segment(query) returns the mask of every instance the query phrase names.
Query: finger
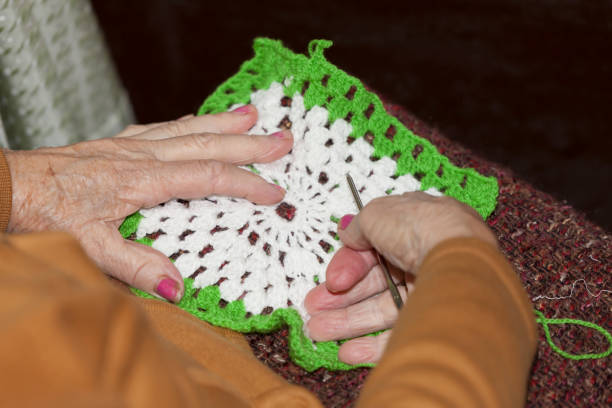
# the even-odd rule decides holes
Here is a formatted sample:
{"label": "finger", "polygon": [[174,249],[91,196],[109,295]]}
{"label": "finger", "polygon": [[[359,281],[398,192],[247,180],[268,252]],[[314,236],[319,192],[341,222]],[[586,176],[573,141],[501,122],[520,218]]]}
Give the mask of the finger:
{"label": "finger", "polygon": [[148,169],[137,163],[133,168],[129,169],[130,178],[126,187],[121,193],[121,199],[136,206],[145,207],[151,207],[174,198],[189,199],[201,198],[213,195],[227,196],[247,199],[256,204],[270,205],[281,201],[284,196],[285,192],[280,186],[268,182],[250,171],[226,163],[209,160],[199,160],[182,162],[154,162]]}
{"label": "finger", "polygon": [[236,164],[264,163],[276,160],[288,153],[293,146],[293,138],[290,131],[281,131],[268,136],[253,136],[241,134],[229,134],[225,135],[205,133],[151,141],[140,141],[136,142],[132,139],[123,148],[134,150],[146,151],[159,160],[166,161],[173,161],[211,159]]}
{"label": "finger", "polygon": [[[325,284],[317,286],[310,291],[305,298],[304,303],[308,313],[312,315],[321,312],[319,311],[344,307],[366,298],[383,290],[384,286],[379,283],[380,277],[380,271],[371,270],[376,264],[376,259],[371,251],[355,251],[347,247],[341,247],[334,255],[327,268]],[[365,276],[369,274],[374,276]]]}
{"label": "finger", "polygon": [[333,292],[328,289],[326,285],[319,285],[312,289],[306,296],[304,300],[304,304],[309,314],[313,316],[319,313],[326,311],[345,308],[382,292],[388,288],[381,268],[376,266],[361,280],[348,290],[341,292]]}
{"label": "finger", "polygon": [[[113,137],[118,138],[123,138],[133,136],[144,132],[144,131],[152,129],[160,126],[167,125],[171,121],[160,122],[147,124],[135,124],[127,126],[123,131],[113,136]],[[180,121],[192,118],[195,115],[189,114],[177,119]]]}
{"label": "finger", "polygon": [[156,140],[201,133],[236,134],[246,133],[257,121],[257,109],[252,105],[247,105],[231,112],[227,112],[211,115],[207,115],[195,116],[182,121],[175,121],[169,122],[162,126],[155,127],[131,137],[137,139]]}
{"label": "finger", "polygon": [[372,251],[356,251],[347,247],[341,247],[333,257],[328,266],[326,272],[326,278],[325,285],[330,292],[342,292],[350,289],[366,275],[377,263],[377,259]]}
{"label": "finger", "polygon": [[[344,339],[355,337],[391,327],[397,319],[398,311],[394,303],[389,290],[342,309],[324,311],[311,317],[307,324],[308,332],[311,338],[316,341],[324,341]],[[401,285],[398,289],[403,299],[407,297],[407,288]],[[412,290],[411,286],[408,290]]]}
{"label": "finger", "polygon": [[348,364],[353,365],[357,364],[376,363],[380,360],[388,342],[392,332],[392,330],[388,330],[378,335],[362,337],[350,340],[340,346],[338,353],[339,360]]}
{"label": "finger", "polygon": [[152,295],[174,302],[179,302],[184,292],[183,280],[179,272],[169,259],[161,253],[145,245],[123,239],[118,230],[106,225],[100,225],[95,228],[95,234],[89,233],[81,240],[88,255],[108,274],[122,281],[131,286],[142,290]]}

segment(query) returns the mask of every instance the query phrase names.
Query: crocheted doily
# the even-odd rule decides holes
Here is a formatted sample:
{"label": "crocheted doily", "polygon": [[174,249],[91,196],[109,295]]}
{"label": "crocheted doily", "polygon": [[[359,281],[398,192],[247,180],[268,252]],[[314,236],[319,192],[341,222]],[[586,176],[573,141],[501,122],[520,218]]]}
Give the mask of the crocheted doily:
{"label": "crocheted doily", "polygon": [[346,369],[352,367],[337,361],[337,342],[313,343],[303,332],[302,327],[308,316],[303,304],[306,293],[325,280],[325,269],[335,250],[341,245],[336,234],[338,219],[345,214],[357,211],[345,178],[346,173],[351,174],[365,204],[378,196],[421,190],[434,195],[450,195],[472,206],[484,217],[494,210],[497,194],[496,179],[483,177],[472,169],[460,169],[454,166],[427,141],[415,135],[387,113],[377,96],[366,90],[358,80],[341,71],[325,60],[322,50],[332,44],[323,40],[313,40],[309,46],[310,58],[288,51],[277,41],[259,38],[255,43],[255,57],[243,64],[239,72],[219,87],[202,105],[199,114],[214,113],[251,103],[258,108],[258,121],[249,133],[267,134],[290,127],[294,138],[293,150],[277,162],[247,166],[266,180],[281,185],[287,192],[283,202],[275,206],[259,206],[245,200],[223,197],[209,197],[199,200],[174,200],[151,209],[144,209],[125,220],[120,229],[123,235],[152,246],[172,259],[185,280],[186,293],[178,306],[211,323],[243,332],[269,332],[288,324],[290,353],[294,361],[308,370],[324,367],[331,369]]}

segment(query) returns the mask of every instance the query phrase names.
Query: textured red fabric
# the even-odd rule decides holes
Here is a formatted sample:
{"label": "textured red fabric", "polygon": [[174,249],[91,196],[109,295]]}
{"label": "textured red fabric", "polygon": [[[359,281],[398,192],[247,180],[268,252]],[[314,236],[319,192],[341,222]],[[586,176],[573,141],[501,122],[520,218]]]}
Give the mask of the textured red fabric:
{"label": "textured red fabric", "polygon": [[[491,175],[499,179],[500,191],[497,208],[487,221],[497,236],[502,250],[514,266],[531,298],[539,295],[558,296],[568,294],[573,281],[583,278],[591,284],[591,290],[612,289],[612,253],[611,236],[598,226],[588,221],[582,213],[515,177],[512,171],[477,156],[462,146],[449,140],[435,129],[420,121],[400,106],[387,104],[386,109],[419,135],[429,140],[456,165],[473,168],[485,175]],[[612,405],[612,372],[611,359],[575,361],[563,358],[550,349],[540,330],[540,344],[529,383],[526,407],[573,406],[595,407]],[[329,407],[344,407],[353,405],[368,374],[369,369],[359,369],[346,372],[332,372],[322,369],[309,373],[293,364],[288,357],[286,331],[268,335],[252,334],[247,337],[255,354],[267,365],[292,383],[303,385],[312,391]],[[593,298],[579,285],[572,299],[556,301],[540,300],[533,306],[550,318],[575,318],[593,322],[612,332],[612,296],[603,295],[599,298]],[[606,351],[606,339],[598,333],[578,327],[550,326],[554,339],[565,351],[577,354]]]}

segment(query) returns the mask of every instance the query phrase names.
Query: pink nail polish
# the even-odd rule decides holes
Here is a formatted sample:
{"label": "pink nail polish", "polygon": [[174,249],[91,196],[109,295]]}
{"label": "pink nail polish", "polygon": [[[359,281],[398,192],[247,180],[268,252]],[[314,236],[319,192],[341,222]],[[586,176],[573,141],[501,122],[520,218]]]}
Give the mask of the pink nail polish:
{"label": "pink nail polish", "polygon": [[354,217],[354,215],[350,214],[346,214],[341,218],[339,223],[339,227],[341,230],[345,230],[351,222]]}
{"label": "pink nail polish", "polygon": [[281,139],[285,138],[285,133],[282,131],[278,131],[280,132],[276,132],[270,135],[270,137],[275,137],[273,138]]}
{"label": "pink nail polish", "polygon": [[167,300],[172,302],[176,301],[177,294],[179,289],[178,283],[172,279],[168,278],[165,278],[161,280],[156,289],[156,293]]}
{"label": "pink nail polish", "polygon": [[250,112],[250,107],[247,105],[243,106],[242,106],[233,110],[232,113],[236,113],[244,115]]}
{"label": "pink nail polish", "polygon": [[276,184],[272,183],[270,183],[272,186],[276,188],[276,189],[284,194],[285,192],[285,190],[280,186]]}

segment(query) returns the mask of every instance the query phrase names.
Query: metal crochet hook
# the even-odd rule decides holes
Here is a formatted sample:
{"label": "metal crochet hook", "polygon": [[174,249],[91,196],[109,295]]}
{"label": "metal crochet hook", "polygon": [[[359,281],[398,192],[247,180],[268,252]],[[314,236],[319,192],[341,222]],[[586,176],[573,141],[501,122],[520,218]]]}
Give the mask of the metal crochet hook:
{"label": "metal crochet hook", "polygon": [[[395,304],[398,310],[403,306],[403,302],[397,287],[393,281],[390,274],[388,265],[387,260],[383,257],[374,249],[377,260],[381,267],[383,271],[390,291]],[[349,186],[359,211],[363,208],[363,205],[358,191],[351,176],[347,172],[346,176]]]}

